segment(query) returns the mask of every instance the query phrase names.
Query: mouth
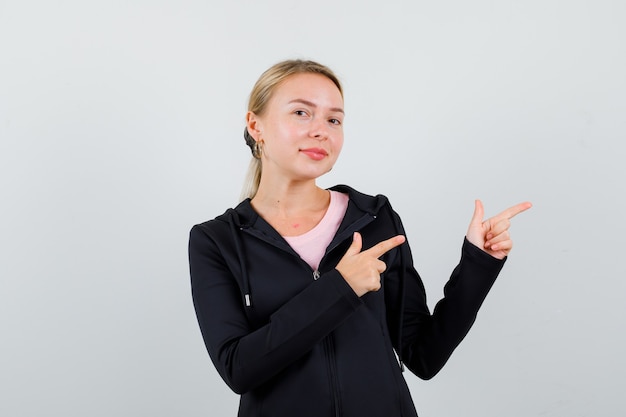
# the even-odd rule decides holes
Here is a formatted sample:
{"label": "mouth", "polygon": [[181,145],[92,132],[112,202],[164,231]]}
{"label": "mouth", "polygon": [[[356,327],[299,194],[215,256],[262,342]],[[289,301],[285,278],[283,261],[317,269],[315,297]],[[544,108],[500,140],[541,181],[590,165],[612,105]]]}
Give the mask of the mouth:
{"label": "mouth", "polygon": [[301,149],[300,152],[304,153],[306,155],[310,158],[317,161],[321,160],[328,156],[328,152],[326,150],[319,148],[309,148],[305,149]]}

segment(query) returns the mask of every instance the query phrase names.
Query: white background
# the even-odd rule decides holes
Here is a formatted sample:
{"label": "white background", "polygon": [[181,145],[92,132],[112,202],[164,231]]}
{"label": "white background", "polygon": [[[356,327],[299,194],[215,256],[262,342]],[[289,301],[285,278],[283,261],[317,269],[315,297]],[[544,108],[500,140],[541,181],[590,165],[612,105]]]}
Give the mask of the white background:
{"label": "white background", "polygon": [[173,1],[0,1],[0,416],[234,416],[238,399],[218,377],[203,346],[191,303],[186,249],[189,228],[236,204],[250,155],[242,137],[247,96],[259,73],[281,59],[297,57],[315,59],[333,68],[345,83],[346,143],[338,165],[319,184],[347,183],[367,193],[385,193],[402,217],[432,307],[457,260],[475,197],[484,200],[488,216],[525,199],[534,202],[534,208],[515,219],[512,231],[516,247],[482,309],[476,325],[441,373],[428,383],[406,374],[420,416],[615,416],[625,414],[623,377],[626,373],[624,225],[626,105],[626,4],[622,0],[438,1]]}

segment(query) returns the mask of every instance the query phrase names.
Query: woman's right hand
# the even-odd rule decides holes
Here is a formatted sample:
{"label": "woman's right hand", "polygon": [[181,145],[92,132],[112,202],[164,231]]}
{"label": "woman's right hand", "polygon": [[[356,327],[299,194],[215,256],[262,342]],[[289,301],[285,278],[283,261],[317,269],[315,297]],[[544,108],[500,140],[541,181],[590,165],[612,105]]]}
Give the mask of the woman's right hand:
{"label": "woman's right hand", "polygon": [[353,242],[335,268],[342,276],[351,287],[356,294],[360,297],[370,291],[376,291],[380,289],[380,274],[384,272],[386,268],[386,264],[378,258],[390,250],[404,243],[406,239],[403,235],[398,235],[379,243],[365,251],[361,251],[362,247],[362,238],[359,232],[355,232],[353,236]]}

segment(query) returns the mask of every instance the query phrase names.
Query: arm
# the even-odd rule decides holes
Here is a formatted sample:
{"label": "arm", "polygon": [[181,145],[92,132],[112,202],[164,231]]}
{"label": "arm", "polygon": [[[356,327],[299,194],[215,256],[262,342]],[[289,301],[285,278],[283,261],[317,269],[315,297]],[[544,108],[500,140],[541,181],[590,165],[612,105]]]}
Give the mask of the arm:
{"label": "arm", "polygon": [[[455,269],[444,289],[444,298],[436,304],[432,316],[428,310],[424,288],[420,278],[413,266],[412,257],[408,244],[401,246],[401,255],[390,269],[386,279],[389,293],[387,302],[389,314],[388,323],[396,349],[399,349],[406,364],[416,375],[424,379],[432,378],[444,365],[454,350],[463,339],[473,324],[479,309],[500,271],[512,246],[508,231],[512,217],[531,207],[530,203],[518,204],[483,222],[483,207],[481,202],[477,199],[475,210],[462,248],[461,261]],[[400,233],[404,233],[399,216],[392,211],[394,221]],[[402,339],[401,346],[397,346],[399,323],[402,323]]]}
{"label": "arm", "polygon": [[[401,249],[406,267],[404,274],[404,302],[388,303],[390,313],[388,321],[395,349],[401,349],[403,361],[411,371],[422,379],[430,379],[440,371],[458,345],[466,335],[474,322],[478,311],[495,280],[505,261],[493,258],[465,240],[462,248],[461,261],[454,270],[444,288],[444,296],[436,305],[431,315],[426,302],[426,295],[421,279],[413,267],[409,245],[404,245]],[[402,280],[400,276],[402,265],[395,264],[386,277],[390,297],[399,297]],[[399,314],[402,314],[402,346],[397,346],[399,323]],[[402,303],[404,308],[400,311]]]}
{"label": "arm", "polygon": [[362,304],[360,300],[336,270],[330,271],[309,285],[272,314],[268,323],[254,329],[247,318],[239,286],[220,249],[220,245],[199,226],[195,226],[190,233],[189,254],[193,301],[201,331],[209,354],[220,375],[233,391],[241,393],[251,390],[266,381],[309,351],[312,347],[339,325]]}

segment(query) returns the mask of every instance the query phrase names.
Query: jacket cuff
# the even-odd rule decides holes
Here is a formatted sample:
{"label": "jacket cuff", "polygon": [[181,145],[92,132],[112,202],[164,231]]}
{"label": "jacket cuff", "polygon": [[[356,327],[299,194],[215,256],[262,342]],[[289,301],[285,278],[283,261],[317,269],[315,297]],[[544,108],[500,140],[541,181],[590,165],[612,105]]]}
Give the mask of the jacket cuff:
{"label": "jacket cuff", "polygon": [[340,295],[348,302],[349,302],[353,309],[357,308],[363,304],[362,300],[357,295],[340,273],[340,272],[334,269],[322,275],[321,279],[326,279],[332,282],[335,288]]}
{"label": "jacket cuff", "polygon": [[465,237],[462,248],[462,256],[467,259],[472,261],[485,269],[492,270],[500,271],[508,258],[499,259],[494,257],[485,251],[473,244]]}

